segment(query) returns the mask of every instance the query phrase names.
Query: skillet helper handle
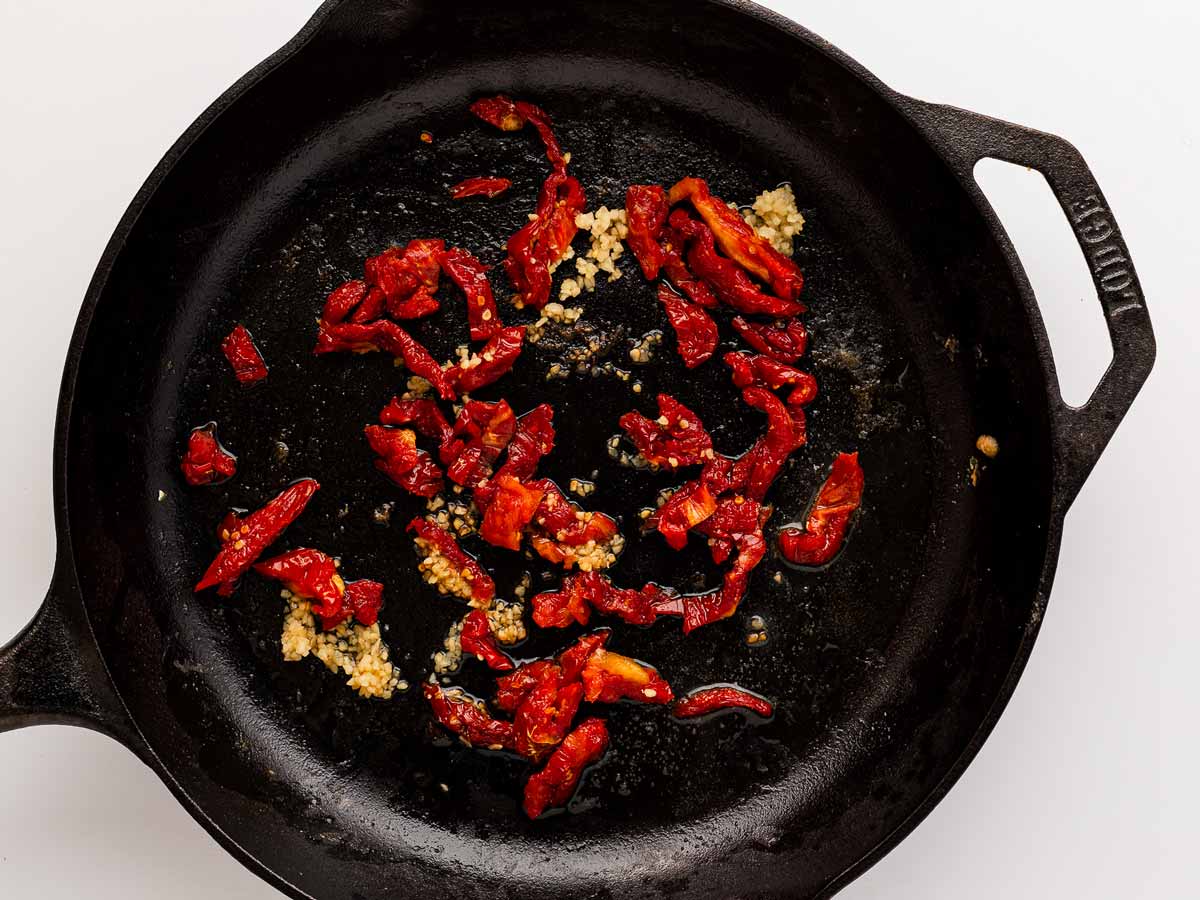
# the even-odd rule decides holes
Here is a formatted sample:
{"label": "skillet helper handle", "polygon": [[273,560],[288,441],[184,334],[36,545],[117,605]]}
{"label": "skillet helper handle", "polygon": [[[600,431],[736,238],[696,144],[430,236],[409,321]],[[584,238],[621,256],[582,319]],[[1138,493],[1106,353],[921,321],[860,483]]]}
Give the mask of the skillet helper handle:
{"label": "skillet helper handle", "polygon": [[[1072,501],[1148,377],[1156,357],[1156,343],[1141,287],[1120,229],[1094,177],[1078,150],[1060,137],[957,108],[908,99],[905,105],[910,115],[942,151],[963,180],[974,180],[974,166],[983,158],[993,158],[1035,169],[1045,178],[1066,215],[1087,262],[1108,329],[1113,351],[1112,362],[1084,406],[1073,407],[1057,396],[1054,411],[1055,462],[1064,506]],[[1057,392],[1057,379],[1051,361],[1047,375]]]}
{"label": "skillet helper handle", "polygon": [[104,732],[133,747],[135,731],[102,663],[72,579],[64,575],[60,566],[45,600],[33,619],[14,639],[0,649],[0,732],[38,724],[69,724]]}

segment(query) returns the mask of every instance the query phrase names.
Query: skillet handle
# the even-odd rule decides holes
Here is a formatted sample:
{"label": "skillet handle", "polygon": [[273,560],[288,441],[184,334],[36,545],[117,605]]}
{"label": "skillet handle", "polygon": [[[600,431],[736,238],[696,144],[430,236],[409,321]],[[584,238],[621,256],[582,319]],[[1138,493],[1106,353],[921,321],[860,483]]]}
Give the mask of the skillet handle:
{"label": "skillet handle", "polygon": [[103,732],[131,747],[136,747],[140,740],[103,664],[84,613],[74,578],[63,573],[67,566],[59,565],[45,600],[32,621],[11,642],[0,648],[0,732],[38,724],[69,724]]}
{"label": "skillet handle", "polygon": [[[1156,347],[1152,326],[1139,282],[1119,227],[1079,150],[1060,137],[952,107],[903,98],[907,113],[935,144],[965,183],[974,183],[974,167],[983,158],[995,158],[1041,171],[1064,211],[1086,259],[1106,321],[1113,349],[1112,363],[1085,404],[1074,408],[1062,399],[1050,354],[1046,353],[1048,379],[1057,394],[1052,403],[1056,471],[1064,510],[1072,501],[1148,377],[1155,359]],[[1035,302],[1031,314],[1038,314]]]}

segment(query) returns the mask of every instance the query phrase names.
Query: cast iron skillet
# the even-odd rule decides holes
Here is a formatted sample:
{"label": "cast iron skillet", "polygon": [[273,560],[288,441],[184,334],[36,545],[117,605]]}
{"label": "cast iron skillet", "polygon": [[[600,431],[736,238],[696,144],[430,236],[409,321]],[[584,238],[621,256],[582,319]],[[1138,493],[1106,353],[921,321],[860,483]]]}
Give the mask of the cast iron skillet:
{"label": "cast iron skillet", "polygon": [[[1155,344],[1137,280],[1111,213],[1079,154],[1062,139],[898,95],[819,38],[746,2],[332,1],[295,40],[233,87],[179,140],[139,193],[108,246],[84,303],[63,378],[54,467],[59,546],[53,586],[35,621],[0,653],[0,729],[53,721],[99,729],[131,747],[231,854],[291,896],[314,897],[828,896],[897,843],[950,787],[993,726],[1023,667],[1047,604],[1065,511],[1152,367]],[[776,487],[774,528],[800,516],[836,449],[859,450],[867,475],[867,499],[845,554],[824,572],[798,572],[767,559],[737,617],[682,639],[675,623],[617,630],[613,646],[655,663],[680,689],[733,680],[776,699],[776,719],[756,727],[736,715],[682,727],[656,709],[610,708],[614,750],[587,778],[569,813],[531,824],[517,813],[523,764],[454,747],[431,727],[417,690],[388,703],[361,701],[314,661],[284,665],[277,648],[282,606],[275,588],[251,578],[228,603],[190,591],[213,551],[212,526],[228,505],[257,506],[294,477],[315,475],[325,486],[279,547],[314,544],[345,558],[348,572],[387,582],[386,633],[402,672],[415,683],[428,671],[428,654],[461,610],[420,584],[403,524],[419,507],[374,474],[359,433],[404,378],[385,358],[311,357],[312,321],[325,292],[382,247],[420,235],[441,235],[497,263],[503,238],[523,220],[546,166],[531,135],[499,135],[468,117],[468,100],[500,90],[549,108],[593,206],[620,204],[626,184],[703,175],[719,195],[743,200],[784,179],[794,183],[809,223],[799,247],[822,397],[811,416],[811,441]],[[715,576],[700,550],[672,557],[636,534],[631,519],[671,478],[617,468],[603,451],[619,414],[667,389],[698,409],[725,453],[743,450],[760,430],[716,363],[682,377],[669,336],[654,364],[635,372],[645,391],[606,376],[545,383],[541,374],[563,348],[552,341],[528,353],[503,391],[520,411],[542,395],[558,406],[559,448],[547,465],[554,478],[599,472],[590,505],[624,516],[632,541],[615,574],[626,585],[650,576],[695,588]],[[1036,303],[1012,247],[971,177],[983,156],[1021,163],[1045,173],[1087,254],[1114,345],[1114,362],[1086,406],[1064,404]],[[631,339],[663,325],[648,285],[628,265],[626,277],[588,297],[586,320],[619,366]],[[187,490],[176,469],[186,430],[213,418],[241,460],[241,474],[217,490]],[[216,347],[235,320],[250,326],[271,365],[271,377],[251,390],[235,386]],[[444,187],[467,174],[512,173],[516,187],[498,202],[448,203]],[[452,314],[417,330],[440,356],[465,339],[465,324]],[[967,468],[977,434],[995,434],[1002,450],[971,486]],[[763,648],[744,643],[746,619],[765,616],[772,637]],[[524,567],[485,553],[505,593]],[[540,634],[520,653],[548,653],[571,636]],[[390,526],[371,515],[383,502],[395,502]],[[485,681],[469,666],[460,683],[481,690]]]}

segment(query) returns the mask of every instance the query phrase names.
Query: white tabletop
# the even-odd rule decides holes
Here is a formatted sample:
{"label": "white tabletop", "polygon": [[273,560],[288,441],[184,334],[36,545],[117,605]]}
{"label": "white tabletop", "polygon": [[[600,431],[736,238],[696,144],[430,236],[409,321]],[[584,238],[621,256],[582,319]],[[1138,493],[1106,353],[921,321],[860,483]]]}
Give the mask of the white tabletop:
{"label": "white tabletop", "polygon": [[[1195,870],[1196,728],[1200,613],[1194,566],[1197,493],[1193,444],[1200,438],[1196,351],[1200,344],[1196,222],[1200,13],[1195,3],[1020,0],[998,3],[769,2],[852,55],[897,89],[1060,133],[1081,148],[1117,214],[1142,279],[1160,343],[1154,376],[1071,510],[1049,611],[1029,667],[995,733],[952,793],[900,847],[841,895],[854,900],[929,900],[933,898],[1179,898],[1200,896]],[[101,250],[131,197],[164,151],[203,108],[241,74],[292,36],[317,4],[314,0],[105,0],[62,0],[49,4],[5,0],[0,5],[0,288],[8,318],[0,333],[0,417],[7,429],[0,446],[1,562],[7,587],[0,601],[0,639],[15,633],[36,610],[52,569],[51,434],[61,367],[76,311]],[[147,769],[113,741],[82,730],[46,726],[0,736],[0,896],[55,898],[268,898],[275,893],[218,848]],[[989,171],[988,189],[1011,226],[1044,306],[1071,397],[1086,394],[1107,357],[1099,312],[1066,229],[1035,174]]]}

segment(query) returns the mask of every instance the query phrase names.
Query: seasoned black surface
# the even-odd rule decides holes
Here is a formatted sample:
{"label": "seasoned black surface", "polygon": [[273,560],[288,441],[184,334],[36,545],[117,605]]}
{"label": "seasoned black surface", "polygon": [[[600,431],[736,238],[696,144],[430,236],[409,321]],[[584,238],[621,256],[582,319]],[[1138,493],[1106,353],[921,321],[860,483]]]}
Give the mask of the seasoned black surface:
{"label": "seasoned black surface", "polygon": [[[83,357],[70,439],[69,502],[74,539],[90,549],[79,575],[107,664],[149,746],[214,825],[298,889],[318,896],[387,897],[440,888],[449,896],[680,893],[726,897],[733,891],[811,896],[896,827],[944,776],[982,718],[1033,615],[1047,543],[1049,460],[1043,373],[1008,270],[982,219],[953,177],[893,109],[820,51],[713,7],[680,8],[668,41],[654,38],[635,7],[610,4],[566,20],[540,10],[517,26],[487,8],[456,26],[435,5],[345,5],[323,35],[206,130],[144,213],[114,271]],[[618,625],[611,646],[655,664],[680,692],[714,681],[735,681],[776,701],[775,720],[755,726],[734,715],[703,723],[676,724],[660,708],[611,707],[612,748],[565,816],[530,824],[517,811],[525,764],[451,745],[430,726],[418,689],[387,703],[361,701],[315,660],[285,665],[277,647],[283,608],[276,585],[249,577],[232,601],[190,591],[214,551],[211,530],[227,506],[256,507],[295,477],[316,476],[324,487],[275,549],[312,544],[343,558],[345,573],[386,582],[385,633],[401,672],[416,686],[460,606],[420,582],[405,523],[424,506],[377,475],[361,432],[406,377],[383,356],[311,356],[316,317],[327,290],[361,271],[362,257],[413,237],[442,236],[497,264],[505,237],[523,222],[547,167],[533,134],[500,135],[466,114],[471,98],[503,89],[548,108],[593,207],[620,205],[627,184],[702,175],[718,195],[747,203],[759,190],[790,180],[809,223],[798,243],[813,349],[807,362],[823,389],[810,417],[810,440],[775,486],[769,534],[800,516],[836,450],[859,450],[868,488],[847,552],[824,572],[796,572],[767,557],[736,617],[683,638],[672,620],[642,630]],[[519,413],[543,399],[555,404],[558,447],[541,469],[563,483],[598,469],[597,490],[583,505],[621,516],[630,544],[612,574],[624,586],[651,579],[695,590],[719,576],[700,546],[672,555],[655,536],[638,537],[636,511],[680,478],[618,468],[604,449],[620,414],[669,391],[698,412],[723,452],[741,452],[762,431],[762,416],[745,410],[718,360],[686,374],[651,288],[626,256],[621,279],[584,298],[585,323],[616,339],[611,359],[644,385],[641,395],[610,375],[545,382],[551,344],[528,348],[514,374],[478,396],[506,396]],[[176,469],[187,430],[212,418],[241,465],[237,478],[215,489],[187,489]],[[265,383],[239,387],[217,345],[237,320],[248,325],[272,370]],[[467,336],[454,289],[442,286],[445,313],[412,328],[443,359]],[[510,175],[515,187],[499,200],[449,201],[445,187],[470,174]],[[469,543],[496,575],[502,597],[534,562]],[[983,430],[998,436],[1003,451],[972,488],[965,477],[975,438]],[[651,366],[629,364],[628,342],[654,328],[668,333]],[[534,634],[519,654],[551,653],[575,634]],[[746,620],[757,613],[768,621],[769,642],[745,645]],[[470,663],[459,682],[486,694],[489,680]],[[375,523],[372,510],[393,501],[390,525]],[[765,91],[761,71],[794,72]],[[529,320],[501,302],[505,323]]]}

